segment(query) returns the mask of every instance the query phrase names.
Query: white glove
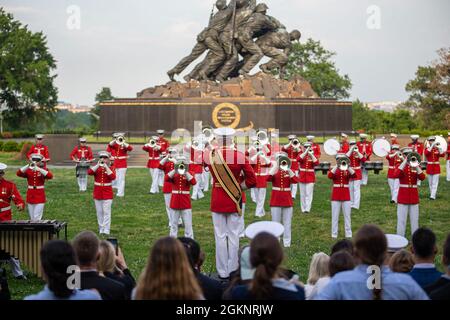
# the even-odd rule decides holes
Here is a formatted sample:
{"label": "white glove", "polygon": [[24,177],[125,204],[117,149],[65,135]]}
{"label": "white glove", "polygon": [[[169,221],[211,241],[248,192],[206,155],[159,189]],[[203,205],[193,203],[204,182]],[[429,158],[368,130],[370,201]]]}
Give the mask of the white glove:
{"label": "white glove", "polygon": [[316,163],[317,159],[313,153],[311,153],[310,156],[314,163],[315,161]]}
{"label": "white glove", "polygon": [[295,177],[295,173],[290,169],[289,168],[288,173],[290,178],[291,178]]}
{"label": "white glove", "polygon": [[27,165],[23,166],[20,170],[23,174],[29,167],[28,163]]}
{"label": "white glove", "polygon": [[169,156],[170,155],[166,155],[160,162],[161,165],[165,165],[163,164],[167,163]]}
{"label": "white glove", "polygon": [[185,175],[187,180],[190,181],[194,178],[193,177],[189,172],[186,172]]}
{"label": "white glove", "polygon": [[96,165],[91,168],[91,170],[95,172],[95,170],[96,172],[99,167],[100,165],[98,162]]}
{"label": "white glove", "polygon": [[416,171],[418,175],[422,174],[423,172],[423,171],[420,166],[416,168]]}
{"label": "white glove", "polygon": [[331,170],[332,174],[335,174],[337,170],[337,169],[338,168],[336,164],[334,167],[333,166]]}
{"label": "white glove", "polygon": [[351,149],[346,153],[346,156],[350,158],[353,152],[353,148],[349,148]]}
{"label": "white glove", "polygon": [[46,176],[48,173],[48,171],[43,169],[44,168],[38,167],[37,166],[37,171],[38,171],[44,176]]}
{"label": "white glove", "polygon": [[111,146],[113,146],[116,142],[117,141],[113,140],[108,144]]}
{"label": "white glove", "polygon": [[175,174],[175,170],[173,170],[168,173],[169,178],[173,178]]}
{"label": "white glove", "polygon": [[348,170],[350,174],[351,175],[355,174],[355,170],[353,168],[349,167]]}
{"label": "white glove", "polygon": [[403,171],[407,163],[407,158],[405,158],[403,162],[399,165],[398,169],[402,171]]}
{"label": "white glove", "polygon": [[123,145],[126,149],[127,147],[128,149],[129,145],[128,143],[124,143]]}
{"label": "white glove", "polygon": [[107,174],[110,175],[112,174],[112,169],[111,171],[110,167],[105,164],[102,166],[104,166]]}
{"label": "white glove", "polygon": [[269,175],[273,176],[274,175],[277,173],[279,168],[278,167],[277,161],[276,163],[275,160],[272,164],[272,166],[269,171]]}

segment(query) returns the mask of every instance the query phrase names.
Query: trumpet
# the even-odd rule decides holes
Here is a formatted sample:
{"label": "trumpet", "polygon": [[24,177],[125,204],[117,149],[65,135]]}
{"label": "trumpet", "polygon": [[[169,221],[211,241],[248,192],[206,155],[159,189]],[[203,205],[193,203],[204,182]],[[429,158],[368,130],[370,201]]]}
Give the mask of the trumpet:
{"label": "trumpet", "polygon": [[269,143],[269,140],[267,132],[263,130],[258,130],[256,134],[257,140],[258,141],[260,142],[261,146],[266,145]]}
{"label": "trumpet", "polygon": [[301,144],[299,139],[293,139],[291,142],[291,143],[294,148],[298,148],[300,145]]}
{"label": "trumpet", "polygon": [[279,156],[277,160],[279,168],[284,171],[286,171],[290,169],[292,165],[291,159],[285,156]]}
{"label": "trumpet", "polygon": [[419,167],[421,163],[421,157],[418,153],[414,152],[413,152],[407,155],[407,161],[410,167],[415,168]]}
{"label": "trumpet", "polygon": [[35,161],[31,161],[30,165],[29,163],[29,168],[34,169],[37,167],[37,163]]}
{"label": "trumpet", "polygon": [[157,145],[157,141],[154,139],[150,139],[148,145],[152,148],[156,147]]}
{"label": "trumpet", "polygon": [[350,161],[351,160],[347,157],[342,157],[337,159],[337,164],[340,170],[343,171],[347,171],[349,167]]}
{"label": "trumpet", "polygon": [[183,162],[182,162],[175,164],[175,169],[178,174],[180,175],[184,175],[188,170],[188,165]]}
{"label": "trumpet", "polygon": [[125,144],[125,138],[122,136],[118,136],[116,139],[116,143],[119,145],[121,145]]}
{"label": "trumpet", "polygon": [[212,127],[208,126],[204,126],[202,130],[202,133],[206,139],[209,144],[213,139],[214,141],[214,135]]}
{"label": "trumpet", "polygon": [[262,148],[262,144],[260,140],[256,140],[253,144],[254,147],[258,150],[260,150]]}

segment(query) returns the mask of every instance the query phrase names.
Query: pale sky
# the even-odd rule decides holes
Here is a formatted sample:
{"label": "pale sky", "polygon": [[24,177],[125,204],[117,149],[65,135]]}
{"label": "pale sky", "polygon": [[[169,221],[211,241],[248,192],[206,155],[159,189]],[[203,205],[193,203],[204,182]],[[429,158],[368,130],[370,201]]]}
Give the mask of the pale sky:
{"label": "pale sky", "polygon": [[[95,94],[103,87],[111,87],[113,94],[118,97],[135,97],[137,92],[145,88],[168,82],[166,72],[191,50],[195,43],[196,36],[207,23],[214,0],[169,0],[165,1],[139,0],[0,0],[0,5],[35,31],[43,31],[47,36],[50,50],[58,62],[56,85],[59,89],[59,100],[77,104],[93,105]],[[264,0],[269,7],[269,14],[277,18],[290,29],[299,29],[303,35],[303,41],[310,37],[321,41],[324,47],[337,53],[335,60],[341,72],[349,75],[353,83],[351,100],[358,98],[364,101],[404,100],[407,96],[404,88],[407,81],[413,78],[418,66],[428,64],[437,57],[436,50],[450,46],[450,0]],[[73,4],[80,9],[80,29],[71,29],[66,26],[70,16],[67,11]],[[378,8],[380,20],[374,20],[372,15]],[[379,29],[368,28],[368,19],[371,26],[376,26],[379,21]]]}

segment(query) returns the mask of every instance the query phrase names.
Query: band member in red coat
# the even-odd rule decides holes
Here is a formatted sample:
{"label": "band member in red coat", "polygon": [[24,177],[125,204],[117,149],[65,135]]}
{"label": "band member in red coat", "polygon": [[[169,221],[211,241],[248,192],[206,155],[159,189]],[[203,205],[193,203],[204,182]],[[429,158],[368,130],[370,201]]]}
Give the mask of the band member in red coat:
{"label": "band member in red coat", "polygon": [[219,128],[214,131],[218,143],[218,147],[205,154],[204,161],[209,166],[210,172],[213,178],[213,186],[211,196],[211,208],[214,227],[216,246],[216,267],[220,278],[228,278],[231,272],[235,271],[238,267],[239,235],[242,230],[242,223],[241,219],[243,190],[256,186],[256,177],[248,159],[244,154],[232,148],[233,137],[235,134],[235,130],[228,128]]}
{"label": "band member in red coat", "polygon": [[440,162],[440,158],[446,156],[446,150],[442,150],[442,154],[441,151],[436,144],[436,137],[433,136],[428,138],[428,146],[424,152],[427,162],[426,175],[427,173],[428,178],[430,193],[430,200],[436,200],[437,191],[439,183],[439,179],[441,171]]}
{"label": "band member in red coat", "polygon": [[350,148],[350,146],[348,142],[348,135],[344,133],[341,133],[341,150],[340,148],[339,153],[343,153],[344,154],[348,152]]}
{"label": "band member in red coat", "polygon": [[399,145],[395,144],[391,146],[391,150],[386,157],[388,161],[389,165],[387,174],[389,187],[391,192],[391,203],[396,203],[397,201],[399,187],[400,183],[398,178],[396,176],[395,171],[402,162],[403,162],[404,158],[400,150]]}
{"label": "band member in red coat", "polygon": [[[291,161],[291,169],[296,175],[297,178],[299,174],[299,166],[297,160],[299,155],[302,151],[302,147],[299,139],[294,135],[289,135],[291,136],[288,136],[289,143],[287,145],[283,146],[282,151],[283,152],[287,153],[289,158]],[[296,197],[297,192],[298,188],[298,184],[291,184],[292,198],[295,199]]]}
{"label": "band member in red coat", "polygon": [[178,156],[176,162],[175,169],[169,172],[166,176],[165,180],[172,184],[172,194],[170,203],[171,215],[171,219],[170,236],[177,238],[178,234],[178,224],[180,217],[183,221],[185,230],[185,237],[194,239],[194,234],[192,224],[192,210],[190,194],[190,187],[197,183],[193,175],[187,170],[189,169],[188,160],[183,156]]}
{"label": "band member in red coat", "polygon": [[351,210],[350,191],[349,187],[350,179],[354,179],[356,177],[356,173],[349,164],[350,161],[345,154],[338,154],[336,158],[338,164],[332,168],[328,174],[328,178],[333,181],[333,185],[331,202],[332,208],[332,238],[337,240],[338,234],[339,215],[341,211],[343,212],[345,229],[345,238],[352,238],[351,217]]}
{"label": "band member in red coat", "polygon": [[313,148],[313,146],[310,142],[306,142],[303,146],[304,152],[298,156],[299,170],[299,179],[298,179],[300,187],[300,200],[302,213],[309,213],[311,210],[313,198],[314,189],[315,181],[316,181],[315,170],[314,168],[319,165],[319,161]]}
{"label": "band member in red coat", "polygon": [[450,132],[448,133],[447,144],[447,153],[446,170],[446,179],[449,183],[450,181]]}
{"label": "band member in red coat", "polygon": [[411,140],[412,140],[408,145],[408,147],[412,149],[412,151],[418,153],[422,158],[424,155],[424,145],[423,143],[419,141],[420,136],[418,135],[411,135]]}
{"label": "band member in red coat", "polygon": [[399,145],[397,138],[398,138],[398,135],[394,133],[391,133],[390,136],[390,144],[393,145]]}
{"label": "band member in red coat", "polygon": [[260,141],[255,141],[253,145],[249,148],[248,153],[249,159],[256,176],[256,187],[251,189],[254,200],[256,204],[255,215],[257,217],[264,217],[266,213],[264,208],[266,196],[267,188],[267,183],[268,171],[271,164],[270,155],[270,150],[268,145],[262,145]]}
{"label": "band member in red coat", "polygon": [[125,181],[127,169],[127,159],[129,158],[128,153],[132,151],[133,147],[126,142],[124,133],[116,133],[113,135],[114,139],[109,144],[106,151],[109,152],[114,163],[114,167],[116,171],[116,178],[113,183],[112,187],[117,189],[117,197],[124,197],[125,193]]}
{"label": "band member in red coat", "polygon": [[94,176],[94,185],[93,196],[95,204],[99,229],[99,234],[108,235],[110,234],[111,218],[111,209],[113,198],[112,182],[116,179],[115,169],[113,165],[110,166],[110,154],[103,151],[99,153],[99,162],[88,170],[88,174]]}
{"label": "band member in red coat", "polygon": [[[168,140],[164,138],[165,130],[160,129],[156,131],[158,136],[157,142],[159,153],[160,151],[161,158],[166,156],[167,152],[167,150],[170,146],[170,144]],[[158,170],[158,183],[159,187],[163,187],[164,181],[164,173],[162,170]]]}
{"label": "band member in red coat", "polygon": [[407,155],[414,151],[410,148],[404,148],[402,151],[404,158],[404,160],[395,171],[395,175],[399,180],[400,184],[397,203],[397,234],[405,237],[406,229],[407,216],[409,215],[411,227],[411,235],[419,228],[419,195],[417,182],[420,180],[422,181],[425,179],[425,175],[420,167],[419,161],[414,164],[408,163]]}
{"label": "band member in red coat", "polygon": [[47,146],[43,144],[43,141],[44,137],[42,134],[38,134],[35,136],[36,142],[30,149],[27,153],[27,158],[30,159],[31,155],[34,154],[39,154],[43,156],[44,169],[45,167],[46,169],[47,163],[51,160],[50,157],[49,150]]}
{"label": "band member in red coat", "polygon": [[313,152],[315,157],[320,161],[321,153],[321,149],[320,145],[314,142],[315,138],[316,137],[312,135],[308,135],[307,137],[306,135],[307,142],[311,144],[311,148]]}
{"label": "band member in red coat", "polygon": [[[178,151],[174,148],[169,147],[167,151],[167,155],[160,161],[159,165],[159,169],[163,171],[165,175],[174,170],[177,152]],[[169,227],[170,229],[171,213],[170,204],[172,193],[172,183],[166,179],[165,180],[162,191],[163,191],[166,209],[166,211],[168,218]]]}
{"label": "band member in red coat", "polygon": [[291,227],[293,211],[293,200],[291,194],[291,184],[295,184],[298,183],[298,179],[295,174],[286,163],[287,154],[283,152],[276,154],[276,162],[275,160],[269,174],[268,179],[272,184],[272,189],[270,202],[272,221],[278,222],[283,224],[285,229],[283,236],[283,241],[284,247],[291,247]]}
{"label": "band member in red coat", "polygon": [[205,141],[201,135],[196,138],[192,139],[192,143],[188,143],[185,148],[185,152],[189,154],[190,163],[189,166],[189,170],[194,176],[197,183],[193,187],[191,199],[194,200],[199,200],[205,197],[202,189],[203,169],[203,151],[205,147]]}
{"label": "band member in red coat", "polygon": [[76,163],[76,172],[77,180],[80,192],[85,192],[87,189],[87,185],[88,181],[87,176],[87,172],[90,163],[94,160],[92,150],[90,146],[87,146],[87,142],[86,138],[79,138],[79,145],[75,147],[70,154],[70,159]]}
{"label": "band member in red coat", "polygon": [[[360,135],[360,140],[357,144],[360,153],[364,156],[365,162],[370,161],[370,157],[371,157],[373,153],[371,141],[370,143],[367,139],[369,135],[362,133]],[[369,172],[364,167],[362,170],[362,174],[361,185],[367,185],[368,181]]]}
{"label": "band member in red coat", "polygon": [[[9,181],[4,178],[7,167],[7,165],[3,163],[0,163],[0,222],[12,221],[11,202],[13,202],[19,211],[23,211],[25,205],[23,200],[14,182]],[[8,261],[11,267],[14,277],[18,279],[26,279],[20,266],[20,261],[11,256],[3,251],[0,250],[0,255],[2,260]]]}
{"label": "band member in red coat", "polygon": [[26,200],[29,214],[31,221],[38,221],[42,220],[44,208],[46,200],[45,189],[45,181],[53,178],[53,174],[48,170],[44,168],[43,156],[39,154],[32,154],[30,157],[31,163],[23,167],[16,172],[18,177],[26,178],[28,183]]}
{"label": "band member in red coat", "polygon": [[364,156],[359,150],[356,144],[355,139],[349,142],[350,148],[346,155],[350,160],[350,164],[351,168],[355,171],[355,176],[351,177],[349,185],[350,187],[350,193],[352,208],[359,210],[360,206],[361,191],[360,191],[362,176],[362,166],[365,161],[366,160]]}
{"label": "band member in red coat", "polygon": [[160,162],[162,158],[161,155],[161,148],[158,144],[158,136],[152,136],[147,144],[144,145],[142,149],[146,152],[148,152],[149,158],[148,157],[147,167],[149,170],[152,181],[149,193],[154,194],[159,193]]}

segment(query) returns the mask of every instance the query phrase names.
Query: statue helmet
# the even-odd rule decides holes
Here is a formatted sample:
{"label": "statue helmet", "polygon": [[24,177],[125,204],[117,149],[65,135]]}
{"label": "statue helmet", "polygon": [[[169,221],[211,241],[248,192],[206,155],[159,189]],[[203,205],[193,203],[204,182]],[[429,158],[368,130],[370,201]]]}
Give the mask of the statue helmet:
{"label": "statue helmet", "polygon": [[261,3],[257,5],[255,9],[255,12],[260,13],[266,13],[269,8],[268,7],[265,3]]}
{"label": "statue helmet", "polygon": [[301,37],[301,32],[298,30],[295,30],[291,31],[290,35],[291,41],[299,41]]}
{"label": "statue helmet", "polygon": [[216,3],[216,7],[220,10],[224,9],[224,7],[225,9],[227,5],[227,1],[225,0],[217,0]]}

